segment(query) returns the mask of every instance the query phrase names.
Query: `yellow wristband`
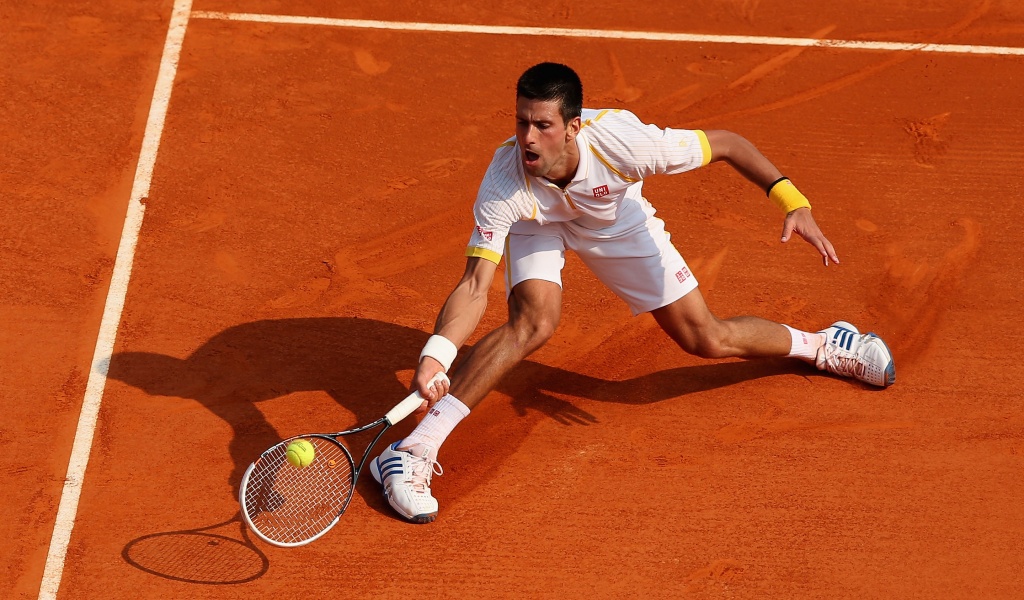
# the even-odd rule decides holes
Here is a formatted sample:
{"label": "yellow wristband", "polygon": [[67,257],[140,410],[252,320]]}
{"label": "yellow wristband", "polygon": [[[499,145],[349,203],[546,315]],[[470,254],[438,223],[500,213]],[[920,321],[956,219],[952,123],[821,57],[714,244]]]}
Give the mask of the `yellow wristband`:
{"label": "yellow wristband", "polygon": [[768,189],[768,197],[781,209],[787,214],[799,208],[811,208],[810,204],[806,197],[796,188],[788,178],[783,177],[770,185]]}

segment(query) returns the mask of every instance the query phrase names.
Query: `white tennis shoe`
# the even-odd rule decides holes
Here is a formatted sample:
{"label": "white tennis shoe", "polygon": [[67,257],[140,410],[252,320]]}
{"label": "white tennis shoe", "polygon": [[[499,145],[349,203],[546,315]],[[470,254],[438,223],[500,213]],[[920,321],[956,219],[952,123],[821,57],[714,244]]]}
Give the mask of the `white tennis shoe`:
{"label": "white tennis shoe", "polygon": [[857,328],[845,321],[839,321],[820,332],[827,339],[818,351],[815,363],[817,368],[841,376],[852,377],[875,386],[887,387],[895,383],[895,366],[891,352],[883,340],[874,333],[861,334]]}
{"label": "white tennis shoe", "polygon": [[371,472],[375,480],[383,485],[383,492],[391,507],[405,518],[416,523],[429,523],[435,520],[438,510],[438,501],[431,495],[430,484],[433,474],[442,475],[444,471],[434,458],[435,452],[425,447],[420,457],[410,452],[396,449],[400,441],[390,446],[377,458],[370,463]]}

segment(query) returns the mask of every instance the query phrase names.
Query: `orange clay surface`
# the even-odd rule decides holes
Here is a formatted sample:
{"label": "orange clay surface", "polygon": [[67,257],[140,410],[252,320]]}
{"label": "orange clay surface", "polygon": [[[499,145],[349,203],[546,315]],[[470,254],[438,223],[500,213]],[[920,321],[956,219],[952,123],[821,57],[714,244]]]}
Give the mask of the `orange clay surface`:
{"label": "orange clay surface", "polygon": [[[532,598],[1018,598],[1024,595],[1024,415],[1021,396],[1024,129],[1020,125],[1024,57],[389,31],[192,19],[188,27],[59,595],[63,598]],[[317,543],[289,551],[247,541],[237,523],[236,490],[242,470],[263,448],[292,433],[341,429],[375,419],[401,398],[438,309],[462,271],[475,191],[494,148],[513,132],[514,80],[525,67],[542,60],[566,61],[581,73],[590,107],[624,107],[661,126],[732,129],[748,137],[807,193],[843,264],[826,268],[800,239],[780,246],[781,217],[757,190],[724,164],[648,183],[646,194],[660,211],[716,315],[755,314],[813,330],[842,318],[883,335],[897,356],[898,384],[882,392],[787,361],[705,361],[683,354],[646,315],[637,318],[570,256],[562,321],[555,338],[516,370],[448,439],[434,487],[442,509],[435,524],[415,527],[394,517],[367,475],[340,524]],[[0,471],[5,510],[0,523],[0,597],[36,598],[171,12],[169,0],[0,3],[0,325]],[[367,19],[1020,46],[1024,13],[1017,0],[909,1],[716,0],[589,3],[392,1],[359,3],[197,0],[192,9]],[[500,278],[475,340],[506,317]],[[393,441],[411,428],[412,418],[387,435]]]}

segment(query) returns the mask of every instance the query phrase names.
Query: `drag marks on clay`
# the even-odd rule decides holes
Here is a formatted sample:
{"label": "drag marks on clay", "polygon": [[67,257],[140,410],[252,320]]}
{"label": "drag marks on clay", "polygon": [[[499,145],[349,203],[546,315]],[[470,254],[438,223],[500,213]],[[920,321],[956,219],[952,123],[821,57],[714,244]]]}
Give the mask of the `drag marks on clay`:
{"label": "drag marks on clay", "polygon": [[745,233],[752,239],[762,239],[763,232],[766,230],[767,224],[762,220],[727,210],[721,210],[719,216],[713,217],[712,222],[714,225],[731,231]]}
{"label": "drag marks on clay", "polygon": [[87,380],[85,376],[76,365],[71,371],[69,375],[62,385],[59,397],[55,399],[57,400],[56,412],[61,413],[67,411],[77,406],[80,399],[84,396]]}
{"label": "drag marks on clay", "polygon": [[367,50],[359,48],[353,51],[355,61],[358,68],[364,73],[368,75],[375,76],[381,75],[387,72],[391,67],[391,63],[377,59]]}
{"label": "drag marks on clay", "polygon": [[694,100],[690,99],[698,89],[702,86],[698,83],[693,83],[673,91],[665,96],[655,100],[648,105],[651,112],[656,113],[668,112],[671,113],[678,113],[693,104]]}
{"label": "drag marks on clay", "polygon": [[424,163],[421,167],[425,175],[432,179],[438,179],[447,177],[462,169],[465,165],[469,163],[467,159],[455,157],[446,157]]}
{"label": "drag marks on clay", "polygon": [[[866,80],[896,65],[915,58],[920,52],[914,51],[895,53],[887,59],[836,79],[783,98],[758,106],[701,117],[692,122],[693,127],[762,114],[798,105],[841,90]],[[987,13],[991,5],[991,0],[982,0],[961,19],[945,29],[935,32],[926,43],[937,43],[954,36],[967,28]]]}
{"label": "drag marks on clay", "polygon": [[848,421],[824,423],[809,423],[791,419],[778,418],[781,412],[778,408],[773,408],[760,418],[727,425],[716,432],[715,436],[720,442],[730,444],[741,443],[768,437],[775,437],[792,433],[813,432],[870,431],[905,429],[915,428],[916,424],[908,421],[890,421],[864,422]]}
{"label": "drag marks on clay", "polygon": [[370,277],[359,267],[351,254],[345,250],[339,250],[332,261],[322,261],[328,273],[310,277],[285,293],[267,302],[265,308],[273,310],[290,310],[317,305],[321,305],[332,309],[345,308],[367,303],[367,299],[389,298],[393,302],[405,305],[411,302],[414,307],[422,300],[417,292],[407,287],[391,285]]}
{"label": "drag marks on clay", "polygon": [[755,23],[755,14],[759,5],[761,0],[726,0],[730,7],[730,11],[738,17],[750,24]]}
{"label": "drag marks on clay", "polygon": [[934,168],[936,159],[947,153],[948,147],[948,140],[944,139],[942,135],[951,113],[945,112],[926,119],[897,119],[903,131],[909,135],[913,144],[913,153],[915,161],[918,165],[928,168]]}
{"label": "drag marks on clay", "polygon": [[[735,92],[744,92],[750,89],[761,80],[784,69],[787,65],[801,56],[810,47],[802,46],[788,49],[757,65],[744,74],[730,82],[724,89],[720,89],[704,97],[696,98],[684,103],[676,103],[673,107],[673,112],[680,112],[685,109],[698,110],[703,106],[715,107],[720,106],[735,95]],[[837,27],[834,25],[829,25],[812,33],[808,38],[815,39],[822,39]]]}
{"label": "drag marks on clay", "polygon": [[173,226],[182,228],[185,231],[192,233],[202,233],[213,230],[218,228],[226,222],[227,216],[225,212],[213,210],[204,210],[194,217],[183,219],[177,219],[169,223]]}
{"label": "drag marks on clay", "polygon": [[315,277],[304,282],[294,289],[279,297],[272,300],[267,303],[268,307],[274,309],[288,309],[309,306],[316,303],[331,285],[331,279],[326,277]]}
{"label": "drag marks on clay", "polygon": [[593,99],[593,103],[604,105],[630,103],[635,101],[642,97],[644,93],[643,89],[630,85],[626,80],[625,75],[615,54],[609,51],[608,56],[612,74],[613,86],[608,92],[596,94]]}
{"label": "drag marks on clay", "polygon": [[[785,51],[758,65],[729,84],[726,89],[744,91],[748,90],[756,83],[773,73],[779,71],[806,51],[807,47],[796,47]],[[829,25],[807,36],[812,39],[822,39],[836,29],[836,25]]]}
{"label": "drag marks on clay", "polygon": [[983,431],[972,433],[965,433],[962,438],[963,441],[972,444],[981,444],[993,447],[995,453],[999,454],[1018,455],[1020,451],[1020,443],[1024,441],[1024,416],[1015,414],[1006,414],[996,419]]}
{"label": "drag marks on clay", "polygon": [[419,184],[421,180],[408,176],[402,176],[398,177],[390,178],[385,181],[385,189],[377,194],[377,199],[383,199],[393,194],[410,188]]}
{"label": "drag marks on clay", "polygon": [[[375,236],[355,245],[339,250],[331,267],[337,271],[333,279],[342,276],[347,287],[342,298],[337,298],[330,304],[345,303],[358,298],[357,288],[367,292],[366,298],[378,298],[383,283],[375,280],[415,271],[433,263],[459,256],[468,240],[468,229],[453,228],[453,223],[472,224],[465,217],[466,206],[462,203],[446,203],[443,210],[431,212],[429,217],[414,220],[408,225],[389,228]],[[451,177],[464,169],[472,161],[462,157],[442,157],[422,163],[414,173],[385,180],[385,187],[374,195],[375,200],[393,199],[427,183]],[[409,288],[398,289],[391,287],[391,291],[396,292],[403,298],[420,298],[420,294]],[[411,240],[432,240],[428,245],[417,245],[415,251],[407,250]]]}
{"label": "drag marks on clay", "polygon": [[554,7],[552,11],[553,15],[560,18],[565,21],[571,21],[574,13],[573,8],[574,3],[568,0],[560,0]]}
{"label": "drag marks on clay", "polygon": [[864,231],[869,233],[873,233],[878,231],[878,226],[874,223],[866,219],[859,218],[855,220],[855,226]]}
{"label": "drag marks on clay", "polygon": [[743,572],[743,567],[739,562],[733,559],[720,559],[712,562],[708,565],[697,570],[686,577],[687,591],[692,591],[691,588],[710,583],[722,584],[731,580]]}
{"label": "drag marks on clay", "polygon": [[970,218],[960,218],[949,226],[963,229],[963,236],[959,243],[945,254],[938,264],[930,265],[924,260],[913,258],[917,253],[894,244],[888,248],[887,274],[876,288],[884,291],[877,300],[877,307],[881,322],[890,322],[894,333],[885,337],[896,358],[897,365],[912,364],[920,360],[931,344],[949,304],[956,295],[968,266],[973,263],[980,247],[981,233],[979,224]]}
{"label": "drag marks on clay", "polygon": [[251,276],[234,255],[224,250],[218,250],[214,256],[214,262],[219,271],[231,282],[238,285],[245,285],[251,280]]}
{"label": "drag marks on clay", "polygon": [[774,313],[774,320],[783,323],[792,323],[800,321],[801,312],[810,305],[810,301],[807,297],[789,295],[791,296],[782,296],[775,302],[773,307]]}
{"label": "drag marks on clay", "polygon": [[[328,265],[331,275],[331,284],[324,301],[332,308],[339,308],[372,302],[376,304],[383,298],[390,299],[389,306],[384,307],[395,317],[393,306],[401,306],[403,310],[429,312],[420,293],[408,286],[386,283],[380,279],[387,274],[362,268],[355,257],[362,255],[359,249],[341,249],[335,254],[334,263]],[[396,268],[407,266],[390,255],[384,255],[379,266]]]}
{"label": "drag marks on clay", "polygon": [[[453,221],[465,222],[464,206],[455,205],[447,210],[425,219],[416,220],[410,225],[393,229],[384,234],[338,252],[349,256],[353,264],[358,264],[364,278],[380,278],[414,271],[425,265],[459,256],[468,241],[468,231],[458,230],[440,239],[438,232],[452,230],[449,224]],[[413,253],[407,250],[410,240],[431,240],[429,244],[418,245]],[[401,261],[396,253],[401,253]]]}
{"label": "drag marks on clay", "polygon": [[719,274],[725,259],[728,254],[729,248],[725,246],[709,259],[706,260],[702,257],[695,258],[690,265],[698,281],[703,294],[707,297],[714,288]]}
{"label": "drag marks on clay", "polygon": [[[468,159],[460,157],[445,157],[423,163],[419,168],[420,176],[433,180],[445,178],[459,171],[469,163]],[[402,192],[421,184],[422,180],[413,175],[403,175],[385,180],[385,188],[376,194],[378,199],[386,198],[398,192]]]}
{"label": "drag marks on clay", "polygon": [[[575,319],[564,319],[559,328],[557,338],[548,344],[554,347],[565,348],[561,355],[567,358],[560,364],[565,370],[574,371],[594,366],[594,353],[604,346],[615,347],[618,342],[627,344],[643,337],[647,333],[659,328],[655,320],[648,314],[636,319],[630,318],[628,311],[621,311],[621,318],[613,318],[609,313],[601,316],[591,315],[582,315]],[[615,366],[621,368],[623,362],[616,356],[611,361]]]}
{"label": "drag marks on clay", "polygon": [[738,119],[767,113],[798,105],[838,91],[867,79],[895,65],[905,61],[912,57],[912,53],[895,54],[893,57],[875,65],[867,67],[850,74],[781,99],[750,108],[712,115],[700,118],[693,122],[695,126]]}
{"label": "drag marks on clay", "polygon": [[[658,471],[675,472],[689,471],[698,464],[697,457],[691,452],[666,453],[669,448],[664,445],[664,438],[662,433],[651,428],[640,427],[632,429],[629,433],[629,443],[630,451],[624,454],[616,453],[611,460],[622,464],[624,469],[633,469],[647,465],[655,467]],[[609,460],[605,457],[601,460]]]}

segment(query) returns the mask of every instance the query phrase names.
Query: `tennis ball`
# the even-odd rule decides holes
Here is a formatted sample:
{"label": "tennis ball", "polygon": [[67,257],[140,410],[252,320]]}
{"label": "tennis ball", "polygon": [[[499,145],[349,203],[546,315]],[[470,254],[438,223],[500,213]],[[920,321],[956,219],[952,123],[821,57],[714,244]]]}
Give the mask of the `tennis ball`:
{"label": "tennis ball", "polygon": [[315,454],[313,444],[306,440],[296,440],[288,445],[286,449],[286,456],[289,463],[296,467],[303,468],[309,465],[314,460]]}

